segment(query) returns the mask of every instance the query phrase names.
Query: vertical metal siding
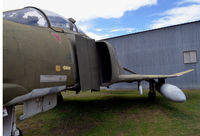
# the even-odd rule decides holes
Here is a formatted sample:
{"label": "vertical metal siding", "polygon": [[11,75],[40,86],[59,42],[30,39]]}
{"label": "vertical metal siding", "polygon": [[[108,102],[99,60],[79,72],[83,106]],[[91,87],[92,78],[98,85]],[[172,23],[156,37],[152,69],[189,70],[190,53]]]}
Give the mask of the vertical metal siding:
{"label": "vertical metal siding", "polygon": [[[195,69],[195,71],[177,78],[167,79],[166,82],[171,83],[180,87],[184,89],[200,89],[200,21],[196,22],[180,25],[159,29],[143,32],[132,34],[114,38],[109,39],[105,40],[110,43],[116,48],[117,54],[121,64],[137,73],[144,74],[170,74],[183,71],[189,69]],[[190,50],[197,50],[197,63],[191,64],[184,64],[183,59],[183,52]],[[124,88],[129,89],[138,87],[132,84],[124,83],[120,83],[122,84],[112,86],[113,88],[118,89]],[[145,82],[144,85],[148,85]]]}

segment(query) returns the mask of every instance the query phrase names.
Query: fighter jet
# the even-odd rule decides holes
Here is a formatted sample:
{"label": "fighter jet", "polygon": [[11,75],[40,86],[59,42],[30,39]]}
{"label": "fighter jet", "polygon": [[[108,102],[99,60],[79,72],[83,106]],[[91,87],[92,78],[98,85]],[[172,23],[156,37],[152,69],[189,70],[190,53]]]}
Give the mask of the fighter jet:
{"label": "fighter jet", "polygon": [[[156,95],[156,91],[171,101],[180,102],[186,101],[186,97],[182,91],[177,87],[173,85],[165,83],[165,79],[177,77],[192,71],[192,69],[182,72],[169,75],[151,75],[137,74],[127,68],[122,67],[117,58],[115,48],[107,42],[103,41],[96,41],[88,36],[75,25],[76,21],[72,18],[65,18],[55,13],[46,10],[42,10],[34,7],[26,7],[26,8],[4,12],[3,15],[3,125],[4,135],[22,135],[20,131],[16,128],[15,109],[15,105],[22,104],[24,105],[24,112],[20,119],[22,120],[39,113],[53,108],[62,100],[61,91],[68,90],[73,90],[77,92],[89,90],[95,91],[99,91],[101,87],[108,87],[114,83],[125,82],[131,83],[134,82],[138,82],[138,89],[140,94],[143,94],[141,83],[142,80],[149,82],[149,98],[154,100]],[[129,72],[131,74],[125,74],[125,71]]]}

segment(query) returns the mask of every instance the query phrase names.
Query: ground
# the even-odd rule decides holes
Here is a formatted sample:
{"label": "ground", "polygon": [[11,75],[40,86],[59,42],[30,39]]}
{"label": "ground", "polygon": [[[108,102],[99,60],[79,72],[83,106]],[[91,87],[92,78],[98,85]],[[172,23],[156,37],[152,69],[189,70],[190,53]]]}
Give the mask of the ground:
{"label": "ground", "polygon": [[[74,92],[66,92],[62,93],[64,97],[64,103],[61,105],[47,112],[39,114],[28,119],[21,121],[17,120],[17,125],[23,132],[24,136],[53,136],[57,135],[62,136],[115,136],[164,136],[196,136],[200,135],[200,90],[188,90],[184,91],[187,97],[187,101],[184,103],[174,103],[167,100],[157,93],[157,98],[155,102],[150,102],[147,98],[147,90],[141,97],[137,91],[104,91],[91,93],[90,91],[76,95]],[[18,118],[22,112],[22,106],[17,106],[16,110]]]}

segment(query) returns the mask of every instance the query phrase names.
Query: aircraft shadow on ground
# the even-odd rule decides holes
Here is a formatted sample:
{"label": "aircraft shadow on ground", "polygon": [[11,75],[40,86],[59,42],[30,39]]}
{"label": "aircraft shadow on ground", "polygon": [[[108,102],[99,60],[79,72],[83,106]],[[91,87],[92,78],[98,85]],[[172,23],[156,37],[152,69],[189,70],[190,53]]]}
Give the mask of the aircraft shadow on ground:
{"label": "aircraft shadow on ground", "polygon": [[71,100],[65,99],[62,105],[58,106],[59,109],[63,109],[69,108],[72,110],[83,113],[86,112],[93,112],[93,113],[109,111],[118,112],[125,111],[131,109],[136,110],[143,109],[147,108],[148,109],[160,108],[172,111],[177,111],[176,107],[173,107],[170,102],[165,99],[161,97],[159,97],[154,101],[153,102],[151,101],[145,96],[138,97],[134,96],[130,97],[122,96],[105,96],[100,99],[84,100],[80,99]]}

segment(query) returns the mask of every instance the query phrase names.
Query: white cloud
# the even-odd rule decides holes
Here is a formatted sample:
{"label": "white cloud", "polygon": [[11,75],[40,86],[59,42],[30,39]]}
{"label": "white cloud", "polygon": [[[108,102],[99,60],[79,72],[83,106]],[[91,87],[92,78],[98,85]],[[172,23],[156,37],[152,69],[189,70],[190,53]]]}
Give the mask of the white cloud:
{"label": "white cloud", "polygon": [[150,27],[152,28],[150,29],[155,28],[159,28],[167,26],[179,24],[189,22],[200,20],[200,4],[192,4],[192,5],[180,7],[178,7],[168,10],[162,14],[164,16],[157,20],[154,20]]}
{"label": "white cloud", "polygon": [[79,24],[79,28],[85,32],[88,36],[96,40],[104,39],[110,37],[110,35],[108,34],[97,34],[89,31],[90,28],[91,30],[92,26],[91,24]]}
{"label": "white cloud", "polygon": [[122,30],[119,29],[114,29],[109,32],[118,32]]}
{"label": "white cloud", "polygon": [[200,0],[183,0],[179,2],[177,2],[177,5],[180,5],[188,3],[200,3]]}
{"label": "white cloud", "polygon": [[103,30],[99,28],[98,28],[96,29],[95,30],[95,31],[100,32]]}
{"label": "white cloud", "polygon": [[[131,33],[136,29],[132,28],[127,28],[129,27],[121,28],[112,29],[114,28],[107,28],[101,29],[99,28],[95,29],[93,25],[93,24],[86,22],[87,23],[83,22],[78,24],[80,29],[84,31],[86,34],[92,38],[96,39],[97,40],[108,38],[112,36],[117,36],[114,34],[118,32],[121,33],[125,34],[130,33]],[[94,30],[94,32],[89,31],[91,30]]]}
{"label": "white cloud", "polygon": [[89,32],[87,30],[86,34],[90,37],[96,40],[99,40],[109,38],[111,36],[108,34],[95,34],[97,33]]}
{"label": "white cloud", "polygon": [[38,1],[34,0],[3,0],[3,9],[4,11],[13,9],[22,8],[28,6],[34,6],[42,9],[46,9],[57,13],[62,15],[63,16],[68,17],[72,17],[79,21],[80,20],[87,20],[96,18],[100,17],[105,18],[118,18],[122,16],[127,11],[132,10],[136,10],[142,7],[155,5],[157,2],[157,0],[122,0],[124,1],[118,0],[68,0],[70,1],[62,0],[51,1],[47,0],[42,0]]}
{"label": "white cloud", "polygon": [[132,33],[134,30],[134,28],[116,28],[118,29],[114,29],[110,31],[111,33],[116,32],[123,32]]}

